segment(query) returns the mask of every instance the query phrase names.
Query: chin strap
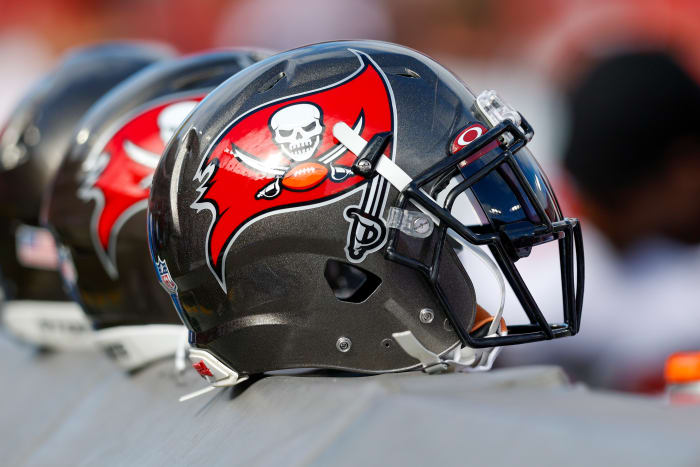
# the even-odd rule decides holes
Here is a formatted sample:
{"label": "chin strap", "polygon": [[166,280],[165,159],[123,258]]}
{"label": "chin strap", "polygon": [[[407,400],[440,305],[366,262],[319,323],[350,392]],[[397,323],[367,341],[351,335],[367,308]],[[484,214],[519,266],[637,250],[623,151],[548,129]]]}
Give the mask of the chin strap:
{"label": "chin strap", "polygon": [[209,352],[203,349],[189,348],[188,356],[194,368],[209,384],[209,386],[185,395],[179,398],[180,403],[205,394],[219,388],[232,387],[248,379],[248,375],[242,376],[223,363]]}
{"label": "chin strap", "polygon": [[494,347],[482,349],[473,349],[469,347],[459,347],[447,353],[444,357],[436,354],[426,348],[414,335],[409,329],[407,331],[391,334],[394,339],[406,353],[420,362],[424,372],[430,374],[454,371],[465,371],[469,372],[486,371],[491,368],[496,357],[500,351],[500,347]]}

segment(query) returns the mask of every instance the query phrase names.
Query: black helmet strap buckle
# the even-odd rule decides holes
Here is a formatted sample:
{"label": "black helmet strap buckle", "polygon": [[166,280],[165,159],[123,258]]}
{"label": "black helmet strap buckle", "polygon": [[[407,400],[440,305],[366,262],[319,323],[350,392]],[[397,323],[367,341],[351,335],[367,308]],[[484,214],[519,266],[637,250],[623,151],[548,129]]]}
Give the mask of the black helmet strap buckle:
{"label": "black helmet strap buckle", "polygon": [[376,166],[392,139],[392,132],[382,132],[374,135],[367,143],[355,161],[352,166],[352,171],[357,175],[369,179],[376,175]]}

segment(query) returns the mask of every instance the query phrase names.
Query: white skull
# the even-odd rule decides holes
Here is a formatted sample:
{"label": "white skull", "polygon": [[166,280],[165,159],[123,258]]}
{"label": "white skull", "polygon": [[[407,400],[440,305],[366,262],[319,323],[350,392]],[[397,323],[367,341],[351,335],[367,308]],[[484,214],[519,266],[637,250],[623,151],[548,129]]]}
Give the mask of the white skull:
{"label": "white skull", "polygon": [[177,130],[180,125],[184,120],[193,108],[197,105],[197,101],[183,101],[171,105],[163,109],[158,116],[157,122],[160,132],[161,141],[166,145]]}
{"label": "white skull", "polygon": [[295,161],[306,161],[314,155],[320,143],[323,129],[320,110],[314,105],[306,103],[297,103],[280,109],[271,117],[270,126],[273,132],[273,139],[287,157]]}

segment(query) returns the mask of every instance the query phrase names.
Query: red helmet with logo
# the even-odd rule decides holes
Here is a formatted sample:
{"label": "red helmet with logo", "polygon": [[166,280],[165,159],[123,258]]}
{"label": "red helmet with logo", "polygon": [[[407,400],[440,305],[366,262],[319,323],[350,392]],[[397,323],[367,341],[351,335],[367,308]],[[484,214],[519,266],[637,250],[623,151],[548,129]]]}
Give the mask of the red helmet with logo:
{"label": "red helmet with logo", "polygon": [[224,51],[176,59],[154,65],[125,82],[93,107],[77,126],[72,143],[59,169],[46,205],[47,221],[66,254],[64,270],[73,272],[64,275],[94,325],[98,342],[124,367],[133,368],[153,359],[172,353],[183,333],[180,320],[172,310],[170,299],[163,293],[151,264],[146,233],[146,206],[153,172],[168,141],[191,110],[217,85],[258,59],[258,53],[246,51]]}
{"label": "red helmet with logo", "polygon": [[[488,368],[493,360],[495,347],[573,335],[577,332],[582,303],[583,261],[578,220],[563,217],[550,184],[526,146],[534,133],[525,119],[492,91],[475,95],[438,63],[410,49],[387,43],[362,41],[323,43],[286,52],[257,63],[220,86],[190,116],[164,154],[155,173],[149,204],[149,232],[156,269],[166,280],[190,333],[191,357],[197,369],[217,386],[233,384],[246,375],[288,368],[331,368],[372,373],[421,368],[431,371],[451,366]],[[554,324],[547,322],[514,264],[528,255],[534,246],[552,241],[560,244],[564,321]],[[491,266],[503,291],[507,280],[529,320],[526,324],[505,326],[500,309],[491,314],[476,303],[482,301],[471,280],[478,270],[464,262],[472,256]]]}

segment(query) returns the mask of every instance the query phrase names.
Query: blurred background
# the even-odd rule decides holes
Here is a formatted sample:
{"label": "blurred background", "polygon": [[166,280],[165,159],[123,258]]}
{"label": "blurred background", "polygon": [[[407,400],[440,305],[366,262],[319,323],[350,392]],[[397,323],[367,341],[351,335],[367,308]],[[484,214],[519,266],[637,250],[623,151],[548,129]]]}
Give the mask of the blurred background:
{"label": "blurred background", "polygon": [[[449,67],[475,92],[488,88],[496,89],[528,119],[537,133],[530,147],[552,179],[566,215],[582,217],[586,247],[587,279],[582,330],[578,338],[504,349],[499,365],[553,363],[562,365],[573,379],[598,387],[649,393],[662,389],[663,364],[670,352],[700,348],[700,130],[700,100],[697,81],[700,77],[700,2],[689,0],[299,0],[66,0],[62,1],[0,0],[0,121],[4,120],[26,89],[70,47],[110,39],[142,39],[166,42],[186,54],[213,47],[250,46],[279,50],[325,40],[365,38],[392,41],[418,49]],[[549,284],[558,280],[558,270],[549,263],[535,261],[525,269],[540,286],[540,301],[554,309],[558,296],[548,297]]]}

